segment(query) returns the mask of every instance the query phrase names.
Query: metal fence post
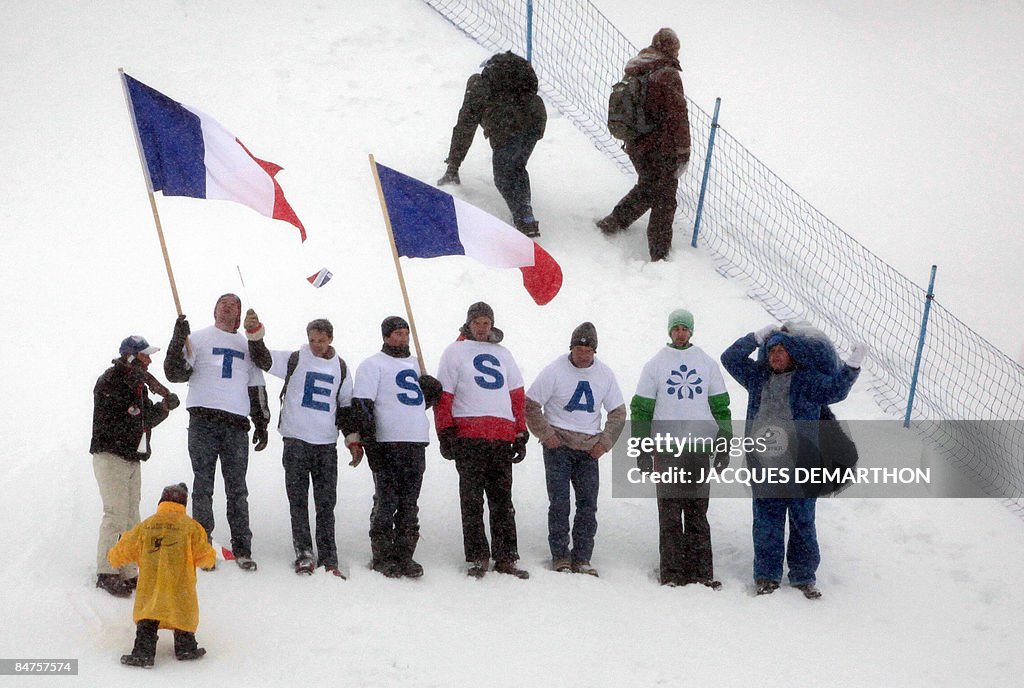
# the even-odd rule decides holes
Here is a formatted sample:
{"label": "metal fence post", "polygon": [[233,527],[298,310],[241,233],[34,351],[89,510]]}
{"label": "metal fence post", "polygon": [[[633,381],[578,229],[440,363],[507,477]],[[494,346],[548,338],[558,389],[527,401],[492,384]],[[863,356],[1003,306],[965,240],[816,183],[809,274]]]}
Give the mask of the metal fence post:
{"label": "metal fence post", "polygon": [[526,60],[532,63],[532,45],[533,23],[533,0],[527,0],[526,9]]}
{"label": "metal fence post", "polygon": [[708,148],[705,162],[694,227],[691,246],[696,248],[706,190],[708,182],[711,163],[716,133],[719,127],[718,120],[721,101],[721,98],[716,98],[715,105],[709,138]]}
{"label": "metal fence post", "polygon": [[934,298],[934,288],[937,266],[933,265],[931,269],[930,279],[925,301],[925,305],[923,315],[917,350],[904,421],[904,427],[908,428],[910,424],[912,409],[916,392],[916,389],[925,340],[927,324],[931,305]]}

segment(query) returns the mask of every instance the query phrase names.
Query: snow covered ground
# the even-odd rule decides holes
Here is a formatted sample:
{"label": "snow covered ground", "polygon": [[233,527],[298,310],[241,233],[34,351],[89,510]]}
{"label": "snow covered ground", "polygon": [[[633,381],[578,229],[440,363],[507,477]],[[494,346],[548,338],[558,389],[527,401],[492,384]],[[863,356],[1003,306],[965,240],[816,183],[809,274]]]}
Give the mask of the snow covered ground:
{"label": "snow covered ground", "polygon": [[[172,659],[169,635],[162,637],[155,670],[142,676],[116,662],[134,638],[130,604],[92,588],[100,503],[88,453],[93,384],[126,334],[137,333],[164,347],[174,315],[116,68],[216,117],[257,155],[285,166],[279,179],[311,238],[302,246],[293,228],[232,204],[157,198],[183,303],[194,327],[208,324],[217,295],[234,290],[259,311],[275,349],[299,345],[306,321],[326,315],[337,327],[336,345],[352,366],[379,348],[379,321],[403,308],[366,156],[430,182],[439,176],[466,77],[487,54],[417,0],[286,5],[258,0],[245,5],[159,0],[149,3],[8,3],[0,44],[0,157],[9,167],[0,184],[2,365],[8,380],[0,426],[8,456],[0,465],[3,502],[0,658],[79,658],[81,680],[90,685],[333,682],[359,686],[752,684],[993,685],[1021,675],[1024,533],[1020,519],[992,500],[822,500],[819,504],[823,600],[811,604],[790,588],[762,599],[750,593],[750,504],[744,500],[718,500],[710,510],[720,591],[658,587],[655,503],[600,496],[595,579],[547,572],[546,503],[539,446],[515,470],[520,550],[531,581],[463,576],[456,473],[431,447],[421,503],[422,538],[417,556],[428,572],[420,581],[388,581],[366,569],[371,481],[366,465],[340,474],[337,538],[349,581],[294,576],[278,435],[249,464],[256,576],[226,566],[199,578],[203,662],[183,666]],[[1021,236],[1008,230],[1020,214],[1020,100],[1009,81],[1021,63],[1006,37],[1020,34],[1024,11],[921,2],[899,14],[877,2],[862,15],[825,7],[786,8],[737,0],[696,8],[606,0],[598,6],[639,45],[662,24],[680,30],[687,91],[705,107],[724,96],[724,125],[851,234],[920,282],[932,260],[940,262],[940,300],[1010,353],[1020,346],[1021,300],[1010,289]],[[610,242],[591,226],[631,184],[554,111],[530,165],[543,243],[566,273],[563,291],[548,307],[534,307],[514,271],[499,272],[454,257],[405,264],[427,366],[433,369],[472,301],[488,300],[528,381],[567,346],[570,330],[585,318],[597,323],[604,359],[630,396],[643,363],[663,344],[666,314],[684,305],[696,314],[695,343],[716,355],[738,336],[771,320],[737,287],[716,276],[704,254],[679,241],[671,264],[647,265],[641,228]],[[151,514],[163,485],[191,478],[185,439],[186,413],[180,408],[154,435],[155,456],[144,466],[142,510]],[[505,209],[490,179],[490,154],[480,138],[463,167],[460,197],[502,217]],[[836,411],[844,418],[882,419],[862,382]],[[336,274],[329,286],[315,291],[303,279],[325,265]],[[227,540],[222,488],[217,489],[215,538]],[[730,381],[735,416],[742,416],[746,395]],[[952,263],[911,249],[923,245]]]}

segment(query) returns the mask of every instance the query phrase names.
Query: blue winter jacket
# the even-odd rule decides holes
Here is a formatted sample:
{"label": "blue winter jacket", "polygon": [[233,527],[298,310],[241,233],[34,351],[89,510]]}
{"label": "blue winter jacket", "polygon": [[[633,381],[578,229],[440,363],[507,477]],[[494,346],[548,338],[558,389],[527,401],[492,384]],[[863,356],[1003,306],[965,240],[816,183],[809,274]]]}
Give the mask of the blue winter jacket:
{"label": "blue winter jacket", "polygon": [[[822,338],[793,333],[777,332],[773,337],[780,337],[784,346],[796,364],[790,388],[790,408],[794,421],[819,421],[823,407],[844,400],[860,373],[859,369],[850,367],[840,360],[830,342]],[[749,333],[732,344],[721,356],[723,366],[748,392],[746,431],[749,435],[761,402],[762,389],[772,373],[768,365],[766,346],[757,344],[753,333]],[[797,422],[800,447],[796,465],[809,468],[821,466],[817,423]],[[757,361],[749,357],[756,349],[758,353]]]}

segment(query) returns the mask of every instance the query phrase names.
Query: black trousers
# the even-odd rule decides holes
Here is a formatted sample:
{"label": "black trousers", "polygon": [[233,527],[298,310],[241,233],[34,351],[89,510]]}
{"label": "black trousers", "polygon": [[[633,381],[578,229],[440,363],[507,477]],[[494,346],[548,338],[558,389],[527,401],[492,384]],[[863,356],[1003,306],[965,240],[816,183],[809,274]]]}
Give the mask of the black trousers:
{"label": "black trousers", "polygon": [[370,532],[371,548],[374,561],[406,562],[412,559],[419,537],[418,503],[425,466],[425,445],[413,443],[368,443],[365,450],[373,477],[375,490],[370,518]]}
{"label": "black trousers", "polygon": [[[142,619],[137,624],[136,637],[132,654],[136,656],[155,658],[156,647],[158,638],[157,633],[160,621],[152,619]],[[175,655],[179,657],[185,654],[193,652],[198,648],[195,633],[174,629],[174,645]]]}
{"label": "black trousers", "polygon": [[676,195],[678,180],[675,176],[677,161],[674,156],[667,157],[649,153],[645,155],[629,156],[638,174],[637,184],[618,202],[612,212],[613,217],[621,227],[628,227],[647,211],[651,210],[648,224],[647,235],[651,259],[659,260],[665,257],[671,247],[674,215],[677,207]]}
{"label": "black trousers", "polygon": [[713,579],[713,559],[710,527],[707,517],[709,498],[662,498],[657,498],[659,521],[660,576],[662,583],[674,582],[681,584]]}
{"label": "black trousers", "polygon": [[293,542],[296,556],[312,556],[313,545],[309,521],[308,498],[311,481],[315,506],[317,559],[320,566],[338,566],[338,559],[335,532],[335,517],[334,512],[337,500],[338,462],[337,445],[316,445],[292,438],[284,438],[283,464],[285,472],[285,483],[290,512]]}
{"label": "black trousers", "polygon": [[[512,450],[511,443],[491,440],[458,438],[453,445],[456,465],[460,478],[460,499],[465,557],[466,561],[487,561],[492,555],[496,562],[513,562],[518,560],[515,512],[512,502]],[[489,547],[483,520],[484,500],[485,494],[488,502],[490,527],[493,547]]]}

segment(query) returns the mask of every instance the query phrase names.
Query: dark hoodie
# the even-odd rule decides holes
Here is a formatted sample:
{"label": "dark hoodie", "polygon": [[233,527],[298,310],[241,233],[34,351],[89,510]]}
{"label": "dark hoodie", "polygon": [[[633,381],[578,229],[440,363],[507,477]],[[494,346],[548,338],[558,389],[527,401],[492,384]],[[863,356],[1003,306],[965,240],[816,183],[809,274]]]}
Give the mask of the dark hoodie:
{"label": "dark hoodie", "polygon": [[[153,403],[149,398],[146,383],[146,373],[139,367],[119,358],[112,361],[113,365],[100,376],[94,388],[93,432],[90,447],[90,453],[110,452],[128,461],[143,461],[149,458],[151,451],[149,440],[152,428],[167,418],[169,412],[165,403]],[[139,452],[142,436],[147,439]]]}

